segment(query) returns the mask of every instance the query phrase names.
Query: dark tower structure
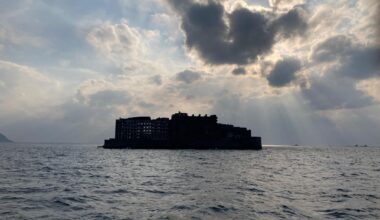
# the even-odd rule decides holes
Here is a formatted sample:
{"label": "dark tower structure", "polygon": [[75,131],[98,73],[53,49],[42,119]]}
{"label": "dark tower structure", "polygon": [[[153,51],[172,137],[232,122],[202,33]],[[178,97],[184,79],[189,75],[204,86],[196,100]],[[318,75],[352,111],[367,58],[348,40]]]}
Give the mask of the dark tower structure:
{"label": "dark tower structure", "polygon": [[188,114],[179,112],[172,115],[171,119],[167,118],[158,118],[153,120],[149,117],[136,117],[116,120],[115,135],[114,139],[105,140],[103,148],[120,148],[143,149],[249,149],[258,150],[262,148],[260,137],[251,137],[251,131],[245,128],[237,127],[230,125],[217,123],[217,115],[206,116],[194,115],[189,116]]}

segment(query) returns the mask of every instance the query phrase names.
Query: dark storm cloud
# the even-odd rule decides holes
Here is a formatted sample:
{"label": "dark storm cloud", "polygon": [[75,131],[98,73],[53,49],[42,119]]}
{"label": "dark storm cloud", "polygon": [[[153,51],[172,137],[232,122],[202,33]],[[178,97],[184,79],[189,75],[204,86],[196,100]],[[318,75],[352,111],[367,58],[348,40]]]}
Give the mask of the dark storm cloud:
{"label": "dark storm cloud", "polygon": [[186,44],[189,48],[193,48],[197,50],[205,61],[216,64],[229,62],[229,45],[225,41],[227,37],[227,25],[223,22],[224,9],[222,5],[213,2],[207,5],[194,4],[184,13],[182,21],[182,27],[186,34]]}
{"label": "dark storm cloud", "polygon": [[373,77],[380,77],[380,47],[376,46],[372,46],[360,45],[353,42],[353,39],[345,36],[336,36],[326,40],[315,47],[312,56],[313,61],[321,63],[324,62],[332,62],[337,61],[338,63],[331,71],[341,76],[344,76],[360,80],[361,79],[365,79]]}
{"label": "dark storm cloud", "polygon": [[296,8],[284,14],[277,16],[259,12],[251,11],[245,8],[240,8],[235,10],[231,13],[227,13],[224,9],[223,5],[215,1],[209,1],[205,4],[189,1],[180,1],[170,0],[171,5],[180,15],[182,19],[182,27],[186,36],[186,46],[197,51],[201,58],[206,62],[212,64],[238,64],[242,65],[251,63],[256,61],[258,57],[271,51],[277,35],[287,37],[291,37],[304,31],[307,27],[301,8]]}
{"label": "dark storm cloud", "polygon": [[246,70],[244,68],[240,67],[236,68],[232,71],[232,74],[237,75],[242,75],[246,74]]}
{"label": "dark storm cloud", "polygon": [[281,87],[285,86],[289,84],[294,80],[296,79],[296,74],[301,68],[301,63],[298,59],[290,58],[286,58],[288,59],[281,60],[276,63],[273,69],[267,77],[267,79],[270,85],[274,87]]}
{"label": "dark storm cloud", "polygon": [[273,26],[273,27],[277,33],[278,32],[282,37],[288,38],[293,37],[296,35],[301,35],[306,32],[308,26],[306,20],[305,10],[300,7],[296,7],[292,9],[287,13],[281,16],[276,20],[274,21]]}
{"label": "dark storm cloud", "polygon": [[183,82],[187,84],[190,84],[194,82],[195,81],[199,80],[201,78],[201,74],[197,72],[189,70],[185,70],[185,71],[180,72],[176,74],[176,80]]}
{"label": "dark storm cloud", "polygon": [[258,56],[266,53],[270,51],[274,43],[274,39],[275,33],[268,30],[269,26],[269,21],[264,15],[259,13],[253,12],[247,9],[237,9],[229,16],[230,24],[230,30],[229,37],[233,42],[229,45],[231,49],[227,52],[227,59],[231,61],[231,63],[238,63],[243,64],[250,63],[256,60]]}

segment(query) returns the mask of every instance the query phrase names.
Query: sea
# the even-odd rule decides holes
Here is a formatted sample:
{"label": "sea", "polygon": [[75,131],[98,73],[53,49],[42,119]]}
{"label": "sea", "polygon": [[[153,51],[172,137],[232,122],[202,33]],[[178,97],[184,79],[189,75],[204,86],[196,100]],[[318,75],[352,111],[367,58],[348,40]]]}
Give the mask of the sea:
{"label": "sea", "polygon": [[339,219],[380,219],[380,147],[322,147],[300,146],[266,146],[260,151],[217,150],[109,150],[100,148],[90,144],[0,144],[0,219],[157,219]]}

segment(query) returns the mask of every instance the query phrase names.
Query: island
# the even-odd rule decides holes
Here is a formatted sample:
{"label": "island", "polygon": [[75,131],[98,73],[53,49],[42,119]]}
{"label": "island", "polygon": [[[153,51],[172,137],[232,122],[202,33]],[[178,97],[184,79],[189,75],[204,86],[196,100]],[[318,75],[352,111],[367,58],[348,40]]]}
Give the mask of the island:
{"label": "island", "polygon": [[236,127],[232,125],[217,123],[217,115],[203,116],[190,115],[179,112],[172,115],[171,118],[162,118],[152,119],[148,116],[144,117],[120,118],[116,120],[115,133],[115,137],[104,141],[103,148],[110,149],[120,149],[124,148],[131,149],[211,149],[262,150],[261,137],[255,137],[251,135],[251,130],[241,127]]}
{"label": "island", "polygon": [[6,137],[6,136],[1,133],[0,134],[0,143],[11,143],[12,141]]}

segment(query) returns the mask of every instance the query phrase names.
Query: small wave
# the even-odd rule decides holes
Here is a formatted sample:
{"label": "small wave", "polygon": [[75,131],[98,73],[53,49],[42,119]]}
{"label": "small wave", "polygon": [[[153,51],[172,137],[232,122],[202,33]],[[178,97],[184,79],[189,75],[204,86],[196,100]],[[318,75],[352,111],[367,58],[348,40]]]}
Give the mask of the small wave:
{"label": "small wave", "polygon": [[40,171],[49,172],[53,170],[54,169],[48,166],[45,166],[41,168]]}
{"label": "small wave", "polygon": [[356,216],[356,214],[365,212],[366,211],[359,209],[345,208],[343,209],[329,209],[321,211],[322,212],[326,213],[326,215],[331,216],[335,218],[346,218],[354,216]]}
{"label": "small wave", "polygon": [[21,187],[19,188],[0,188],[0,193],[7,193],[24,194],[42,193],[55,191],[59,188],[57,187],[43,187],[45,188],[39,187]]}
{"label": "small wave", "polygon": [[380,197],[372,194],[365,194],[367,195],[362,195],[368,198],[375,199],[380,199]]}
{"label": "small wave", "polygon": [[22,200],[23,198],[22,197],[10,196],[2,196],[1,198],[0,196],[0,201],[4,201],[9,200],[9,201],[16,200]]}
{"label": "small wave", "polygon": [[264,193],[265,191],[261,189],[252,187],[253,188],[247,188],[247,190],[253,192]]}
{"label": "small wave", "polygon": [[350,190],[346,189],[339,188],[337,189],[336,190],[336,191],[341,192],[350,192]]}
{"label": "small wave", "polygon": [[74,211],[87,210],[92,208],[92,206],[88,205],[86,199],[79,197],[57,197],[50,200],[52,201],[48,203],[45,205],[49,208],[51,208],[63,211]]}
{"label": "small wave", "polygon": [[72,202],[80,203],[84,203],[87,202],[83,199],[79,197],[65,197],[64,199]]}
{"label": "small wave", "polygon": [[120,194],[129,193],[131,192],[125,189],[118,189],[116,190],[111,191],[111,193]]}
{"label": "small wave", "polygon": [[157,194],[163,194],[163,195],[167,194],[171,194],[172,193],[158,190],[144,190],[145,192]]}
{"label": "small wave", "polygon": [[36,206],[23,206],[25,207],[20,207],[21,210],[26,211],[30,211],[42,209],[42,207]]}
{"label": "small wave", "polygon": [[4,216],[8,215],[15,215],[18,213],[11,211],[3,211],[5,212],[0,212],[0,216],[6,217]]}
{"label": "small wave", "polygon": [[282,205],[281,207],[283,211],[284,212],[289,214],[294,215],[296,214],[295,210],[294,210],[291,208],[285,205]]}
{"label": "small wave", "polygon": [[136,194],[126,189],[120,188],[121,189],[107,190],[94,190],[93,193],[100,194],[107,194],[105,195],[112,194],[128,194],[126,193]]}
{"label": "small wave", "polygon": [[[378,149],[354,152],[344,149],[299,148],[265,149],[261,152],[233,151],[218,152],[212,151],[111,151],[105,152],[88,148],[71,147],[62,151],[47,147],[42,148],[25,146],[26,147],[10,148],[0,154],[0,219],[72,219],[125,219],[127,215],[132,219],[170,219],[166,216],[176,215],[178,218],[191,219],[311,219],[315,218],[328,219],[342,218],[349,219],[380,219],[380,202],[379,181],[380,152]],[[350,162],[357,158],[361,162],[349,167]],[[47,155],[55,155],[48,160]],[[57,158],[61,154],[68,155]],[[140,168],[138,164],[146,164]]]}
{"label": "small wave", "polygon": [[188,178],[193,178],[191,179],[196,178],[202,179],[205,177],[201,175],[198,175],[193,173],[191,174],[186,174],[184,175]]}
{"label": "small wave", "polygon": [[171,208],[173,210],[191,210],[192,208],[192,207],[184,205],[176,205]]}
{"label": "small wave", "polygon": [[143,186],[153,186],[154,185],[154,181],[146,181],[140,184]]}
{"label": "small wave", "polygon": [[373,201],[373,199],[376,203],[378,201],[375,201],[380,199],[380,196],[379,196],[372,194],[352,194],[353,197],[362,198],[363,198],[368,201]]}
{"label": "small wave", "polygon": [[198,163],[201,165],[208,165],[213,164],[213,163],[205,161],[201,162]]}
{"label": "small wave", "polygon": [[229,208],[222,205],[215,205],[217,206],[212,206],[208,208],[210,210],[217,213],[223,213],[231,211],[235,211],[236,209],[232,207]]}
{"label": "small wave", "polygon": [[65,206],[69,207],[70,205],[70,204],[61,199],[55,199],[54,198],[53,203],[58,205],[61,206]]}

